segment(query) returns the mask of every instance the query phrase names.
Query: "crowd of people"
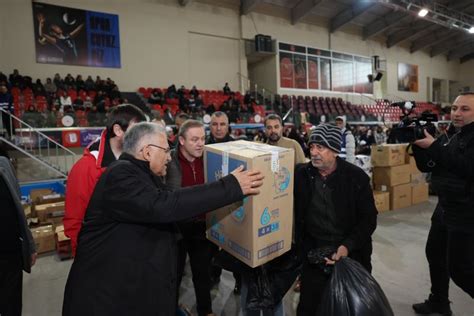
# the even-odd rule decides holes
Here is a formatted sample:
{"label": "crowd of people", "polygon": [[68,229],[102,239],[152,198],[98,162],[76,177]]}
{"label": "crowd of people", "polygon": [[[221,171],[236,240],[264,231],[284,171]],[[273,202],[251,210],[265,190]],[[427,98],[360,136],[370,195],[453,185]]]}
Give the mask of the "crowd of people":
{"label": "crowd of people", "polygon": [[[234,111],[250,113],[244,98],[233,93],[227,83],[222,90],[227,99],[218,109],[208,112],[196,87],[188,90],[171,86],[165,91],[153,90],[147,101],[151,105],[165,105],[165,100],[177,99],[180,111],[173,117],[174,133],[161,112],[152,117],[132,104],[119,104],[106,109],[105,98],[113,97],[120,103],[125,102],[113,81],[67,76],[62,80],[59,75],[42,86],[46,97],[65,98],[58,91],[96,91],[95,99],[89,103],[52,106],[50,112],[64,112],[84,109],[90,113],[108,111],[101,137],[87,147],[82,158],[71,169],[67,182],[64,223],[65,233],[71,240],[74,258],[65,289],[63,315],[155,315],[180,315],[186,311],[179,300],[179,291],[186,259],[189,255],[198,315],[214,315],[211,297],[211,288],[220,281],[222,267],[216,259],[222,252],[206,239],[205,213],[259,193],[259,188],[265,180],[259,171],[238,168],[214,183],[204,184],[204,145],[250,138],[270,145],[291,148],[294,153],[294,211],[295,225],[291,259],[294,266],[291,282],[287,282],[269,305],[251,306],[255,276],[262,268],[253,269],[241,265],[233,270],[235,281],[234,293],[240,296],[243,315],[285,315],[282,298],[299,276],[300,301],[297,310],[298,316],[317,315],[329,276],[309,259],[310,252],[323,250],[327,253],[324,265],[331,265],[348,256],[371,272],[372,235],[376,228],[377,214],[368,174],[352,163],[356,154],[370,155],[371,145],[385,143],[389,132],[381,126],[348,125],[345,116],[339,116],[331,123],[286,128],[280,115],[272,113],[265,116],[262,129],[250,134],[229,128]],[[425,302],[412,305],[417,313],[451,315],[448,290],[449,279],[474,298],[474,225],[472,180],[474,176],[474,93],[468,93],[457,97],[452,108],[452,125],[448,128],[441,124],[437,139],[428,133],[413,145],[415,159],[420,170],[431,173],[439,198],[427,244],[427,253],[432,284],[431,293]],[[21,269],[28,271],[35,260],[35,250],[21,217],[11,215],[18,213],[17,196],[10,173],[4,172],[0,199],[14,211],[7,220],[21,219],[20,230],[4,229],[2,233],[21,236],[28,249],[20,252],[21,243],[9,250],[8,259],[0,262],[17,286],[0,289],[0,314],[8,309],[21,310]],[[15,88],[40,92],[39,84],[15,71],[8,77],[0,73],[0,104],[10,111],[6,95]],[[263,266],[274,283],[282,278],[281,261],[273,260]],[[201,117],[205,113],[210,115],[208,136]]]}

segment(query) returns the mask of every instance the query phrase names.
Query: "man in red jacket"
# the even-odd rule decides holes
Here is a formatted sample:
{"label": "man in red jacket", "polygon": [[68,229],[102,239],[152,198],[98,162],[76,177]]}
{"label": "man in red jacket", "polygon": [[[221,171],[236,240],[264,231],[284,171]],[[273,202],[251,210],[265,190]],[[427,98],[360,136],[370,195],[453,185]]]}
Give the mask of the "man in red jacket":
{"label": "man in red jacket", "polygon": [[141,110],[135,106],[130,104],[116,106],[108,115],[106,128],[102,133],[100,138],[88,146],[85,150],[82,158],[75,163],[70,172],[68,177],[66,190],[65,213],[63,221],[66,236],[71,237],[71,241],[73,256],[76,253],[77,241],[87,206],[96,184],[99,178],[109,164],[118,159],[122,152],[123,138],[128,127],[136,123],[147,120]]}

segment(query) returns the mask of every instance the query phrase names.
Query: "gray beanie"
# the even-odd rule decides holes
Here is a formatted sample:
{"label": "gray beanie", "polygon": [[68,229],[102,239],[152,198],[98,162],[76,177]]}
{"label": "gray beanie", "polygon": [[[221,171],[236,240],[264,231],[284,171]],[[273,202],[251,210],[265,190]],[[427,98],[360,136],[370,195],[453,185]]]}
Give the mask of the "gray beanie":
{"label": "gray beanie", "polygon": [[328,148],[337,153],[340,153],[341,149],[342,136],[341,129],[334,125],[321,123],[312,130],[308,142],[308,146],[313,143],[319,144]]}

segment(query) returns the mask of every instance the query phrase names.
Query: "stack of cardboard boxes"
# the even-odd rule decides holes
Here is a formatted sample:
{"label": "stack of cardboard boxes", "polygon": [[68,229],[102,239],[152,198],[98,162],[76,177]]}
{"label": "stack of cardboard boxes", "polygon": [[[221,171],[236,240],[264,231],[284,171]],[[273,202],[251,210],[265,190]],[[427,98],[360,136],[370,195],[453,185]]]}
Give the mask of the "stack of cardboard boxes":
{"label": "stack of cardboard boxes", "polygon": [[[49,189],[35,189],[30,192],[31,205],[25,205],[25,214],[26,214],[31,227],[32,234],[35,241],[38,253],[43,253],[53,251],[57,249],[58,240],[58,227],[62,227],[62,223],[64,214],[64,196],[56,193]],[[70,240],[65,236],[60,236],[63,247],[59,257],[63,258],[69,256],[70,258],[70,252],[67,256],[64,250],[65,248],[64,243],[70,243]],[[64,231],[63,227],[59,231]]]}
{"label": "stack of cardboard boxes", "polygon": [[407,144],[385,144],[387,145],[375,146],[372,147],[372,163],[374,167],[373,172],[374,192],[374,196],[379,213],[380,212],[408,207],[414,204],[420,203],[428,200],[428,186],[422,173],[417,169],[414,158],[407,154]]}

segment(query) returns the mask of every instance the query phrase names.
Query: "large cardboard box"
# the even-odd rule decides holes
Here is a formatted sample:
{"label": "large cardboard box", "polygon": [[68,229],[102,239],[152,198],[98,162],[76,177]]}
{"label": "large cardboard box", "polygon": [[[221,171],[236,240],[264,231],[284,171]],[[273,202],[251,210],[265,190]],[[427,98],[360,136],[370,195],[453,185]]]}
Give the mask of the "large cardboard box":
{"label": "large cardboard box", "polygon": [[377,191],[373,191],[375,204],[377,209],[379,213],[387,211],[390,209],[390,196],[389,192]]}
{"label": "large cardboard box", "polygon": [[372,165],[375,167],[381,167],[396,166],[400,165],[405,164],[405,160],[407,144],[385,144],[381,145],[373,145],[371,148],[371,153]]}
{"label": "large cardboard box", "polygon": [[293,186],[294,154],[293,150],[264,144],[245,141],[235,141],[206,146],[204,155],[205,169],[205,177],[207,182],[215,181],[229,173],[240,165],[244,165],[246,169],[252,169],[261,171],[265,177],[259,195],[245,198],[241,203],[228,206],[207,214],[207,238],[220,247],[251,267],[257,267],[277,257],[290,250],[292,239],[293,211]]}
{"label": "large cardboard box", "polygon": [[389,188],[390,196],[390,209],[393,210],[410,206],[412,203],[412,186],[409,182],[408,184],[404,184],[395,186]]}
{"label": "large cardboard box", "polygon": [[427,201],[429,197],[429,193],[428,184],[426,183],[415,183],[417,184],[412,183],[412,204],[416,204],[421,203]]}
{"label": "large cardboard box", "polygon": [[40,223],[50,222],[54,222],[56,223],[62,221],[62,219],[64,215],[64,209],[65,205],[63,200],[62,202],[35,205],[36,216],[38,219]]}
{"label": "large cardboard box", "polygon": [[44,226],[40,226],[35,228],[30,228],[36,245],[36,250],[38,254],[51,251],[55,250],[55,233],[52,225],[48,225]]}
{"label": "large cardboard box", "polygon": [[385,185],[390,187],[402,184],[409,183],[411,179],[409,169],[410,168],[408,164],[403,165],[390,167],[378,167],[374,168],[373,173],[373,181],[376,186],[381,185]]}
{"label": "large cardboard box", "polygon": [[407,155],[406,162],[409,166],[410,172],[412,174],[419,174],[421,171],[417,168],[415,158],[413,156]]}

